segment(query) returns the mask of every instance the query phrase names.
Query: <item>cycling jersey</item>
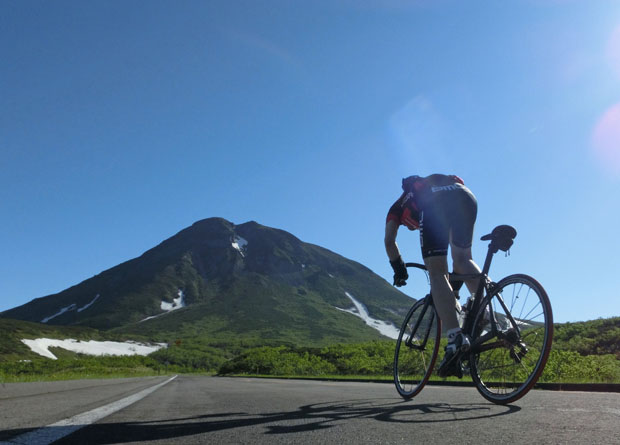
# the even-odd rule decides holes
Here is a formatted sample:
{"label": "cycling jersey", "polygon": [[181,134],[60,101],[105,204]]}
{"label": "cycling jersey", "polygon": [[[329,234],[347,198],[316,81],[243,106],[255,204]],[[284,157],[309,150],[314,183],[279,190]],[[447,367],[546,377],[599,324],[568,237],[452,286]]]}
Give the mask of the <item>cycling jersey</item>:
{"label": "cycling jersey", "polygon": [[458,176],[436,174],[424,178],[415,176],[410,177],[403,180],[403,193],[395,203],[391,206],[387,216],[386,222],[393,221],[406,227],[410,230],[420,229],[420,238],[423,257],[439,255],[446,255],[450,241],[456,246],[466,248],[471,246],[473,237],[473,229],[477,212],[477,203],[475,197]]}
{"label": "cycling jersey", "polygon": [[403,225],[410,230],[415,230],[419,228],[419,210],[415,202],[413,192],[404,192],[401,196],[390,208],[388,213],[386,222],[393,220],[399,225]]}

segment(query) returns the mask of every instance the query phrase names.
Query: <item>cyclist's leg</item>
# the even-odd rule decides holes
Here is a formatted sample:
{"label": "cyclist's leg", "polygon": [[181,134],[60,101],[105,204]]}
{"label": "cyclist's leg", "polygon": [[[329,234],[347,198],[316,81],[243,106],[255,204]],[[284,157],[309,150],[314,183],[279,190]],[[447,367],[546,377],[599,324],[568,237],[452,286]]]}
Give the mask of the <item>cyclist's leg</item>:
{"label": "cyclist's leg", "polygon": [[459,327],[455,309],[456,301],[449,281],[447,257],[450,231],[445,207],[440,200],[436,200],[433,204],[428,206],[420,215],[420,240],[423,260],[428,270],[434,304],[439,317],[447,331]]}
{"label": "cyclist's leg", "polygon": [[[464,186],[461,190],[454,192],[454,211],[450,234],[450,245],[453,262],[453,271],[460,274],[476,274],[481,272],[480,267],[473,261],[471,249],[473,238],[474,225],[476,220],[477,212],[477,202],[475,196],[467,189]],[[472,294],[476,292],[479,283],[478,279],[466,280],[467,287]]]}
{"label": "cyclist's leg", "polygon": [[438,373],[440,377],[446,377],[452,375],[462,378],[463,372],[459,359],[461,353],[469,349],[470,345],[469,338],[461,331],[456,313],[456,300],[448,279],[448,268],[447,255],[425,256],[424,261],[428,271],[431,284],[431,291],[436,311],[447,332],[448,344],[445,348],[445,353],[438,369]]}
{"label": "cyclist's leg", "polygon": [[455,307],[456,301],[448,279],[448,264],[446,254],[439,256],[431,256],[423,258],[428,271],[431,287],[431,292],[436,310],[440,319],[447,330],[451,330],[459,327]]}
{"label": "cyclist's leg", "polygon": [[[459,326],[455,308],[457,303],[448,278],[447,250],[450,243],[462,246],[463,239],[462,228],[464,218],[462,201],[469,200],[469,194],[462,190],[453,190],[433,195],[429,200],[429,205],[422,213],[420,224],[422,248],[422,253],[425,264],[428,270],[431,283],[431,291],[436,310],[448,333],[448,344],[445,349],[445,354],[438,370],[440,376],[445,377],[451,375],[462,376],[462,368],[459,359],[461,353],[467,351],[470,346],[469,338],[463,334]],[[468,243],[471,247],[471,233]],[[470,227],[473,233],[473,220]]]}
{"label": "cyclist's leg", "polygon": [[[479,266],[475,263],[472,257],[471,246],[466,248],[456,246],[454,243],[450,245],[453,262],[453,269],[455,273],[462,274],[477,274],[481,273]],[[477,290],[479,279],[474,279],[465,281],[466,286],[471,294],[474,294]]]}

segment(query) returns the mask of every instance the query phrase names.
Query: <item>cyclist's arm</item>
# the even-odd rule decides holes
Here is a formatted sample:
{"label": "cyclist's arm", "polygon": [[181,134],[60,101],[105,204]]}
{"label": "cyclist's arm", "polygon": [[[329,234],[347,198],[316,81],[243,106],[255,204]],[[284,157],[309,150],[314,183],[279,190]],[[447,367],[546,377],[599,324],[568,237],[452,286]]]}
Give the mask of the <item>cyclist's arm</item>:
{"label": "cyclist's arm", "polygon": [[386,223],[385,232],[384,242],[387,255],[390,261],[393,261],[399,258],[400,254],[396,241],[396,238],[399,226],[399,223],[393,219],[389,219]]}

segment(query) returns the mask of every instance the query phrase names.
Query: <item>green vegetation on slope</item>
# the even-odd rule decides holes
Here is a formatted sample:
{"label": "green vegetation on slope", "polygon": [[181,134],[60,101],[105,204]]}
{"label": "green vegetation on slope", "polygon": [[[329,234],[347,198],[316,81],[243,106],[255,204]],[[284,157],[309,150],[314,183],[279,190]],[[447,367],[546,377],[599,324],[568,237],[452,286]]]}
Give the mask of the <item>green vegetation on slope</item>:
{"label": "green vegetation on slope", "polygon": [[[224,364],[218,371],[222,374],[246,374],[315,376],[324,374],[345,375],[390,376],[392,372],[394,341],[375,341],[357,344],[328,346],[324,348],[290,347],[264,347],[251,349]],[[545,369],[539,382],[561,382],[620,383],[620,317],[601,319],[586,322],[559,324],[555,326],[554,343]]]}
{"label": "green vegetation on slope", "polygon": [[54,354],[59,354],[59,360],[44,359],[42,358],[26,361],[0,362],[0,382],[26,382],[31,381],[97,378],[137,377],[177,371],[174,367],[168,368],[164,363],[160,363],[151,357],[133,356],[111,357],[113,356],[97,357],[73,354],[66,351],[63,355],[57,347],[53,349]]}
{"label": "green vegetation on slope", "polygon": [[[122,326],[111,331],[117,333],[146,335],[154,341],[167,341],[178,338],[207,340],[211,344],[234,348],[241,342],[255,346],[266,345],[270,346],[285,345],[323,346],[336,343],[369,341],[382,338],[377,331],[369,327],[359,318],[337,310],[321,295],[308,287],[301,285],[294,287],[260,274],[249,273],[229,285],[226,298],[215,298],[158,317],[147,322]],[[351,304],[342,291],[346,303],[342,307],[347,307]]]}
{"label": "green vegetation on slope", "polygon": [[600,319],[584,322],[568,323],[555,325],[554,342],[554,348],[566,351],[574,351],[583,356],[612,354],[618,359],[620,359],[620,317],[612,317],[614,318]]}
{"label": "green vegetation on slope", "polygon": [[[352,375],[390,378],[395,344],[394,340],[364,341],[348,344],[326,344],[319,346],[299,346],[291,342],[284,345],[275,339],[256,337],[239,338],[231,335],[211,336],[211,329],[189,321],[183,324],[184,329],[175,337],[172,333],[162,334],[161,338],[151,338],[152,331],[139,339],[166,341],[170,346],[145,357],[90,357],[56,348],[52,351],[60,358],[56,361],[43,358],[31,352],[19,339],[44,337],[53,338],[70,338],[123,341],[129,338],[127,333],[102,333],[93,329],[70,327],[56,327],[11,320],[0,320],[0,328],[5,333],[0,340],[0,381],[144,375],[170,372],[268,375],[277,376],[317,376]],[[620,317],[585,322],[556,325],[554,345],[540,382],[559,382],[620,383],[620,359],[615,355],[620,341]],[[223,328],[225,324],[220,323],[216,328]],[[136,341],[135,335],[129,336]]]}
{"label": "green vegetation on slope", "polygon": [[[263,347],[250,350],[223,365],[218,372],[223,375],[232,374],[270,375],[275,376],[292,376],[351,375],[381,377],[389,378],[392,374],[394,343],[390,341],[376,341],[354,345],[337,345],[321,349],[277,347]],[[540,382],[557,382],[620,383],[620,361],[612,355],[598,355],[582,356],[573,351],[560,351],[552,350]]]}

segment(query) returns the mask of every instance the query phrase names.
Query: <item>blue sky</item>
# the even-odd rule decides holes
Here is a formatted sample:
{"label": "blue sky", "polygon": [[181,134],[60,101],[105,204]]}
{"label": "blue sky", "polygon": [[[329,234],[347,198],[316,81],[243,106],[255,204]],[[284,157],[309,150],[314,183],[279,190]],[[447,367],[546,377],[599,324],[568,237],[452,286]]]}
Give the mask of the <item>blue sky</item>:
{"label": "blue sky", "polygon": [[[497,256],[491,272],[494,278],[519,271],[538,278],[551,296],[556,322],[575,321],[620,315],[620,290],[612,279],[618,275],[620,180],[620,1],[541,0],[493,2],[374,0],[288,1],[106,1],[3,1],[0,19],[0,147],[0,210],[2,219],[0,269],[0,311],[61,290],[142,253],[200,219],[219,215],[237,224],[251,220],[281,229],[362,263],[389,280],[392,274],[383,247],[384,214],[399,194],[401,178],[412,174],[453,173],[461,176],[479,199],[477,239],[502,222],[514,225],[519,232],[510,257]],[[398,240],[406,261],[421,261],[417,234],[401,230]],[[405,292],[419,298],[427,290],[424,276],[416,275]],[[487,246],[477,241],[474,254],[481,264]]]}

